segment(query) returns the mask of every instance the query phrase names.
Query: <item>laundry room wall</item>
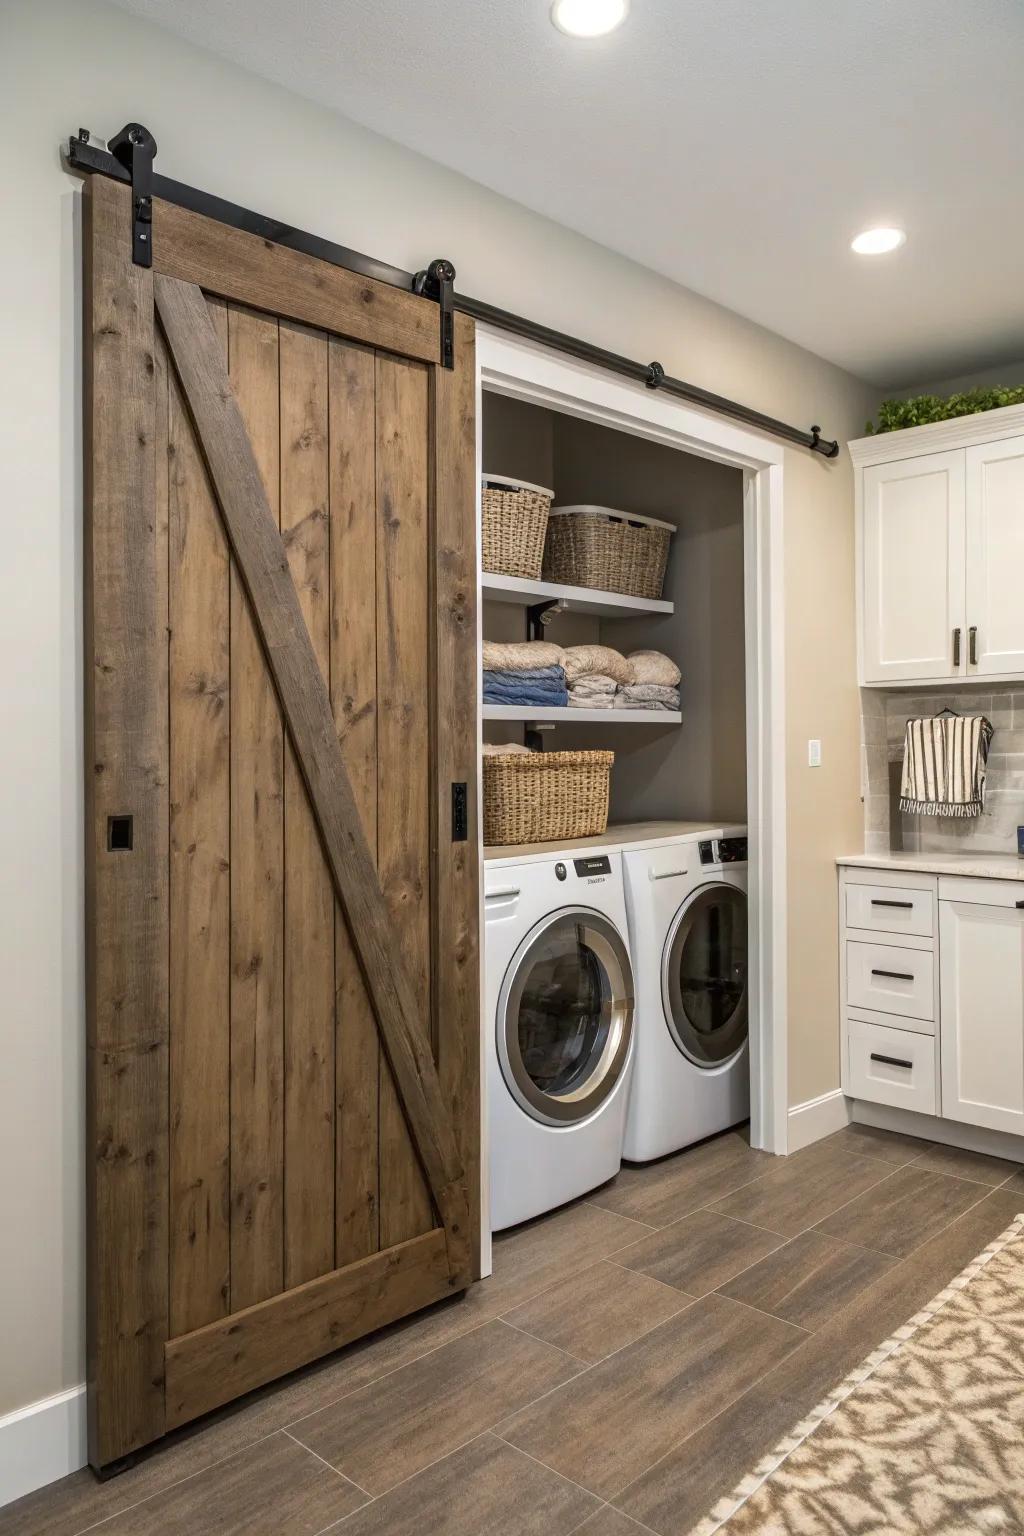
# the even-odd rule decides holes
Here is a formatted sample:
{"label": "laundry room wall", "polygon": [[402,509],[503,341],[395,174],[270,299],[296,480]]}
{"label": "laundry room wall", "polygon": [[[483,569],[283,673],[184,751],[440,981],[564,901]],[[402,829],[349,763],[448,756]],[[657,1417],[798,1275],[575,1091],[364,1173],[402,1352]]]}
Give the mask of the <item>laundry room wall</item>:
{"label": "laundry room wall", "polygon": [[[5,481],[5,557],[0,573],[0,635],[7,660],[0,769],[0,977],[4,1068],[0,1083],[0,1195],[7,1261],[0,1269],[0,1414],[78,1386],[84,1376],[81,495],[79,248],[79,182],[62,170],[57,145],[80,125],[108,135],[130,119],[143,120],[157,137],[161,172],[411,269],[440,254],[454,259],[463,290],[629,356],[660,359],[667,371],[771,413],[846,439],[860,434],[879,392],[735,314],[481,187],[98,0],[8,0],[0,9],[0,92],[8,157],[0,286],[7,363],[0,382],[0,455]],[[835,856],[862,846],[854,637],[852,473],[845,453],[836,464],[796,449],[785,458],[785,617],[787,724],[790,1098],[794,1105],[839,1086]],[[822,768],[806,768],[809,736],[825,742]]]}

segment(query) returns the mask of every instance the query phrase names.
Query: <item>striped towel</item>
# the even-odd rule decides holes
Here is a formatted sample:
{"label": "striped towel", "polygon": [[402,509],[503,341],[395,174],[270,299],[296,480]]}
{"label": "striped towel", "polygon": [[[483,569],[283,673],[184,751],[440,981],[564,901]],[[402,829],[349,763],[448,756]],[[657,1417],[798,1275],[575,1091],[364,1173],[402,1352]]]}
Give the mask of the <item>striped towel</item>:
{"label": "striped towel", "polygon": [[993,725],[983,716],[945,716],[907,720],[900,802],[900,810],[906,813],[961,818],[977,817],[983,812],[987,757],[993,733]]}

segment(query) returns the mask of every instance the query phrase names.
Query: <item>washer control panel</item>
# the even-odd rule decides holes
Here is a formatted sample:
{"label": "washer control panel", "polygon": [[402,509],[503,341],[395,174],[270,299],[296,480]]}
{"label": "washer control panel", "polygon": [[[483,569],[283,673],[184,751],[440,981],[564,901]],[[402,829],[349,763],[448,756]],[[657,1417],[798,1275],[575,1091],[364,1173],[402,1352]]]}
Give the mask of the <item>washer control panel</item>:
{"label": "washer control panel", "polygon": [[605,855],[578,858],[573,861],[575,871],[578,877],[584,878],[611,874],[611,862],[609,856]]}
{"label": "washer control panel", "polygon": [[699,857],[702,865],[717,864],[722,865],[748,861],[748,838],[744,836],[734,836],[699,842]]}

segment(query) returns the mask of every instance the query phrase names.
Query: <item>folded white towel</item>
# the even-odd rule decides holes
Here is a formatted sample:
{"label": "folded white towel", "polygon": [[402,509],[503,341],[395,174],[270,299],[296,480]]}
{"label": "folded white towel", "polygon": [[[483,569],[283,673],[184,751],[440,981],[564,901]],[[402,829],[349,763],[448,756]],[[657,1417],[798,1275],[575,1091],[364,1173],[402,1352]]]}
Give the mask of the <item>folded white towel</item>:
{"label": "folded white towel", "polygon": [[503,643],[484,640],[483,645],[482,669],[494,671],[524,671],[562,665],[564,652],[560,646],[544,641],[535,641]]}
{"label": "folded white towel", "polygon": [[630,682],[637,684],[655,684],[672,687],[678,685],[681,679],[680,669],[669,657],[655,650],[641,650],[631,653],[627,658],[631,671]]}

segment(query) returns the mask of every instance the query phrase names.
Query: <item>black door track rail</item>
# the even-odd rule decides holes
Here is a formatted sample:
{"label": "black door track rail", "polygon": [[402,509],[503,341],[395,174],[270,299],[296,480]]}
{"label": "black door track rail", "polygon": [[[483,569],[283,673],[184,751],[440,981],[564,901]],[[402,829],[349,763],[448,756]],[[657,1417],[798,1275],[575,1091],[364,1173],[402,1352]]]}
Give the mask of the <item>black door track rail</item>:
{"label": "black door track rail", "polygon": [[94,145],[87,130],[79,129],[63,150],[68,169],[85,174],[100,174],[133,186],[132,251],[136,265],[152,265],[152,201],[154,197],[370,278],[436,300],[439,311],[439,360],[446,369],[454,366],[454,312],[459,311],[477,321],[536,342],[659,391],[730,418],[834,460],[839,454],[839,442],[824,438],[817,424],[807,431],[670,376],[658,362],[640,363],[494,306],[455,292],[455,269],[451,262],[440,257],[416,275],[154,172],[152,168],[157,146],[153,136],[141,124],[130,123],[109,141],[108,149]]}

